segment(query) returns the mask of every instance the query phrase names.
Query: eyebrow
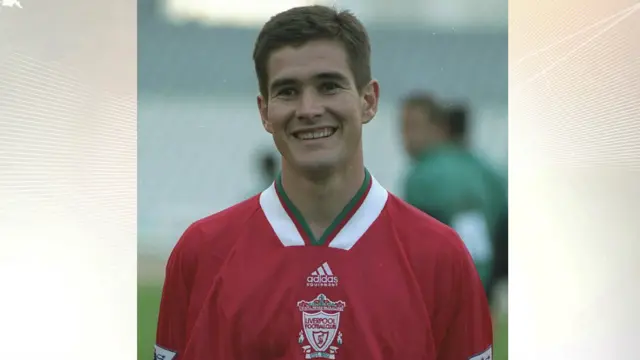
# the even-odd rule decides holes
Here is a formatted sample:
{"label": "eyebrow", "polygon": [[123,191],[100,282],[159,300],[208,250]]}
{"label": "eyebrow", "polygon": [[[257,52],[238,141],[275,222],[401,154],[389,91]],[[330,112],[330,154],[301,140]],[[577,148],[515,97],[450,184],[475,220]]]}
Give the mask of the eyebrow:
{"label": "eyebrow", "polygon": [[[314,75],[313,78],[315,80],[332,80],[345,83],[349,81],[342,73],[338,72],[323,72]],[[288,86],[296,85],[300,83],[300,81],[296,79],[292,78],[282,78],[273,81],[270,87],[271,91],[272,90],[283,87]]]}
{"label": "eyebrow", "polygon": [[342,73],[336,72],[324,72],[318,74],[314,76],[315,79],[326,80],[333,80],[343,82],[347,82],[348,80]]}

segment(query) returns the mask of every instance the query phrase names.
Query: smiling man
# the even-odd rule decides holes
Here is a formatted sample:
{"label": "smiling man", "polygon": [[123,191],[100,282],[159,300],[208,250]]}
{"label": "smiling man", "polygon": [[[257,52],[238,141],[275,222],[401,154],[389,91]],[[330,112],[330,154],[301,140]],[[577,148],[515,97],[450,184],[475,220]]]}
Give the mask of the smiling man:
{"label": "smiling man", "polygon": [[491,359],[492,329],[489,310],[480,280],[465,246],[454,231],[386,191],[364,167],[361,128],[376,116],[380,84],[371,78],[369,38],[363,26],[352,14],[320,6],[307,6],[281,12],[264,25],[255,45],[254,58],[260,91],[257,102],[263,128],[271,135],[282,157],[281,174],[268,189],[257,196],[192,224],[182,236],[169,259],[161,306],[156,348],[156,359],[203,360],[284,359],[477,360]]}

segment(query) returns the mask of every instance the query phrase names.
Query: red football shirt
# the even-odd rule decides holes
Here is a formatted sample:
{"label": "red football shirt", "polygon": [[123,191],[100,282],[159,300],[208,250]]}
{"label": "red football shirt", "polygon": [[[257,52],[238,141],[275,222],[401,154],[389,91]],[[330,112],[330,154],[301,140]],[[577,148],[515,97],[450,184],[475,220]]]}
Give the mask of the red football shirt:
{"label": "red football shirt", "polygon": [[194,224],[179,241],[169,261],[160,314],[156,354],[157,359],[202,360],[206,359],[235,360],[301,359],[458,360],[491,360],[492,329],[489,309],[480,280],[467,250],[454,231],[390,194],[368,175],[362,188],[335,222],[320,239],[315,239],[278,182],[258,196]]}

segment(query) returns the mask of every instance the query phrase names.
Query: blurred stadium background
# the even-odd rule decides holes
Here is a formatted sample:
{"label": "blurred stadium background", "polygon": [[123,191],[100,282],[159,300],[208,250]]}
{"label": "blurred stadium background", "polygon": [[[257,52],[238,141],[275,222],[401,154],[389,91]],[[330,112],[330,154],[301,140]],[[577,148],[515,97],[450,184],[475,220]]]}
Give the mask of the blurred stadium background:
{"label": "blurred stadium background", "polygon": [[[139,262],[138,325],[139,359],[151,359],[159,300],[166,260],[177,239],[191,222],[220,210],[259,191],[262,184],[259,174],[258,157],[272,149],[271,139],[261,128],[255,102],[257,87],[251,56],[255,39],[262,23],[271,15],[290,7],[323,1],[285,0],[281,2],[192,0],[138,0],[138,242]],[[464,102],[470,109],[470,138],[472,148],[506,177],[507,169],[507,121],[508,83],[507,0],[395,0],[345,0],[325,3],[352,10],[363,20],[371,35],[373,74],[382,84],[380,111],[375,120],[365,127],[365,152],[367,166],[382,184],[397,195],[402,193],[401,183],[409,164],[402,147],[399,124],[399,99],[412,90],[431,91],[445,102]],[[507,360],[506,304],[497,320],[495,360]]]}

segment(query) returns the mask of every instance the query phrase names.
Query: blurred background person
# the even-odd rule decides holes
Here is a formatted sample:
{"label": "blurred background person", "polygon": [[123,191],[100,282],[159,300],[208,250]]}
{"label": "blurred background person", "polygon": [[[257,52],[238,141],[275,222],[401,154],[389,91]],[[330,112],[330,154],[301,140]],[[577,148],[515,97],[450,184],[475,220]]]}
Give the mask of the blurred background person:
{"label": "blurred background person", "polygon": [[270,149],[266,149],[258,152],[256,159],[256,172],[258,176],[256,180],[258,184],[252,191],[247,194],[247,198],[254,196],[258,194],[270,186],[276,178],[279,172],[279,164],[278,157],[280,156]]}
{"label": "blurred background person", "polygon": [[269,186],[275,180],[277,176],[279,171],[279,167],[277,157],[275,153],[270,151],[264,151],[260,157],[260,172],[262,176],[262,183],[264,187],[260,190],[263,190]]}
{"label": "blurred background person", "polygon": [[431,94],[416,92],[406,97],[402,102],[401,120],[402,128],[402,136],[407,153],[413,161],[412,167],[406,180],[405,197],[406,201],[423,211],[455,229],[466,244],[474,260],[481,279],[488,291],[492,267],[493,254],[492,237],[497,218],[492,209],[492,196],[490,184],[483,170],[468,153],[451,135],[451,123],[447,112]]}
{"label": "blurred background person", "polygon": [[461,103],[455,103],[453,104],[449,104],[446,109],[446,115],[448,118],[449,123],[448,127],[450,140],[464,148],[469,148],[470,146],[468,116],[469,112],[467,104]]}

